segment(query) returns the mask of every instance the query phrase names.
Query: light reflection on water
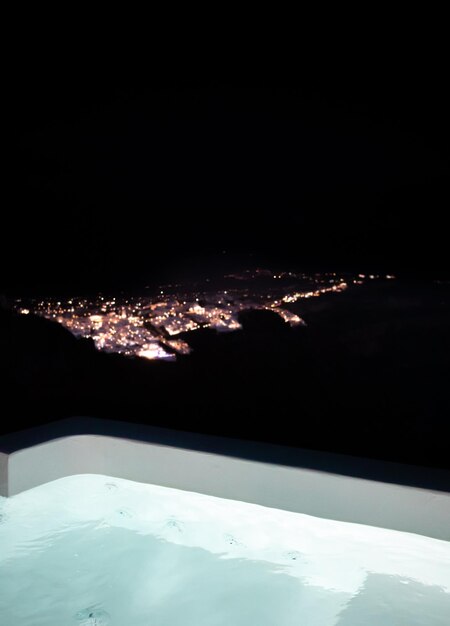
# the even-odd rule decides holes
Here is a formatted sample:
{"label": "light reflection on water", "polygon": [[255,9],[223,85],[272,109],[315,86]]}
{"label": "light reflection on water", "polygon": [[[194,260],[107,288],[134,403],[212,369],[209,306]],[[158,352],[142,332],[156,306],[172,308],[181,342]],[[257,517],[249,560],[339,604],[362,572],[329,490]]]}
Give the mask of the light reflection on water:
{"label": "light reflection on water", "polygon": [[53,482],[0,502],[0,584],[0,622],[13,626],[150,626],[244,626],[256,624],[260,626],[347,626],[405,624],[409,626],[446,626],[450,608],[450,543],[409,534],[320,519],[237,502],[99,476],[75,476]]}

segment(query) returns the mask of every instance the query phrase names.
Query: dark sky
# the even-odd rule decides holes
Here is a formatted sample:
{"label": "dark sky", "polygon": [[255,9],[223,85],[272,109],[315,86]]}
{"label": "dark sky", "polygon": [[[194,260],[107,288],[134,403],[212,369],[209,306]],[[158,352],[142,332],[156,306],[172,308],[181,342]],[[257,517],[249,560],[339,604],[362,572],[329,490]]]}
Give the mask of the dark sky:
{"label": "dark sky", "polygon": [[437,52],[358,60],[345,66],[330,55],[323,64],[299,59],[295,71],[248,72],[243,76],[207,71],[202,77],[161,71],[157,78],[148,69],[152,61],[129,65],[109,60],[90,64],[64,59],[27,56],[15,75],[9,98],[10,112],[4,121],[13,138],[10,181],[12,193],[4,211],[4,232],[2,289],[8,292],[123,287],[149,282],[178,269],[228,259],[296,267],[365,269],[446,274],[449,150],[449,106],[443,61]]}

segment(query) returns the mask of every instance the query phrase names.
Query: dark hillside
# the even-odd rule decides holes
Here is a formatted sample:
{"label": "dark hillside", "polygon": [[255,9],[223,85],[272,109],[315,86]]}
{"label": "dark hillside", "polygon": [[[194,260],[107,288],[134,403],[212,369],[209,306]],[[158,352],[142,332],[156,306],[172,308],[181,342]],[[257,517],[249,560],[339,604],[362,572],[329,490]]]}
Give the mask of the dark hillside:
{"label": "dark hillside", "polygon": [[2,431],[9,431],[70,415],[91,415],[239,437],[450,468],[450,401],[447,378],[450,371],[450,287],[444,284],[393,283],[367,286],[360,289],[299,302],[292,306],[306,319],[308,327],[291,328],[270,311],[251,311],[241,315],[242,331],[221,334],[205,329],[188,336],[194,352],[174,363],[153,362],[97,352],[89,341],[77,339],[58,325],[34,316],[20,316],[4,308],[0,313],[1,376],[4,384],[3,403],[11,408],[3,412]]}

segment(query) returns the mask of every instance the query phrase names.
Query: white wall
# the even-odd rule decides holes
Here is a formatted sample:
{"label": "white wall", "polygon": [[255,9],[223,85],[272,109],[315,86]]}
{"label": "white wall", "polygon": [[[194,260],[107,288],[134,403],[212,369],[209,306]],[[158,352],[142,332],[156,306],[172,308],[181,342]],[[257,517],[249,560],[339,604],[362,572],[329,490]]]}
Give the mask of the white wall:
{"label": "white wall", "polygon": [[450,541],[450,493],[435,491],[324,472],[313,469],[283,466],[163,445],[98,435],[75,435],[57,439],[5,454],[0,453],[0,494],[11,496],[33,487],[65,476],[83,473],[95,473],[181,489],[334,519],[417,533]]}

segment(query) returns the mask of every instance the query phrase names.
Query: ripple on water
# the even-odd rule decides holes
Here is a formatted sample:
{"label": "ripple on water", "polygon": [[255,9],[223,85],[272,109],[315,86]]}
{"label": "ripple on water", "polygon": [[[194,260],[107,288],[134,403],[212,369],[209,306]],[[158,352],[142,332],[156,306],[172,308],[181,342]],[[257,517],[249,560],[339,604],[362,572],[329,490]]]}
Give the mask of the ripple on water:
{"label": "ripple on water", "polygon": [[302,555],[300,552],[293,550],[295,551],[289,551],[283,554],[285,559],[293,561],[300,560],[302,556]]}
{"label": "ripple on water", "polygon": [[75,620],[79,622],[79,626],[108,626],[110,623],[110,615],[104,610],[95,605],[86,608],[76,613]]}
{"label": "ripple on water", "polygon": [[173,529],[179,532],[180,533],[182,533],[184,529],[184,524],[175,518],[173,517],[172,517],[167,520],[165,526],[169,529]]}
{"label": "ripple on water", "polygon": [[225,541],[230,545],[236,545],[242,547],[244,547],[244,544],[243,544],[239,541],[231,534],[225,534],[224,537]]}
{"label": "ripple on water", "polygon": [[5,509],[6,508],[6,504],[5,499],[0,498],[0,524],[7,522],[8,516]]}

